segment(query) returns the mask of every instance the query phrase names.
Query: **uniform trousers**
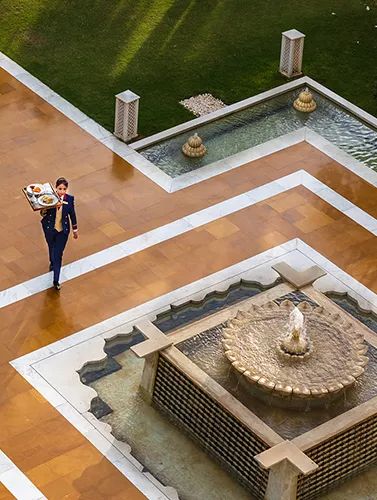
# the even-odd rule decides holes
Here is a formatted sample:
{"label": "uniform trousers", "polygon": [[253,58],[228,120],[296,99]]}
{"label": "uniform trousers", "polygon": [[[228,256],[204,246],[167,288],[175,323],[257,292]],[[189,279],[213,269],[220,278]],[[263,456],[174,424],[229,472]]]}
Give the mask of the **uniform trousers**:
{"label": "uniform trousers", "polygon": [[50,264],[52,268],[53,272],[53,282],[58,284],[59,280],[63,254],[68,238],[68,234],[66,234],[62,231],[58,232],[55,228],[54,230],[45,230],[44,232],[49,251]]}

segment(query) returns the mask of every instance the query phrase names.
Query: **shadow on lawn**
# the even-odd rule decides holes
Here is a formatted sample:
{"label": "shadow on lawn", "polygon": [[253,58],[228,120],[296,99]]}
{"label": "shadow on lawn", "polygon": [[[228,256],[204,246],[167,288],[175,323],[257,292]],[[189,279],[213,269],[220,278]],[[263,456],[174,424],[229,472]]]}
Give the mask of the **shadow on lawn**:
{"label": "shadow on lawn", "polygon": [[[140,131],[142,135],[148,135],[191,118],[190,114],[179,105],[178,101],[201,92],[210,92],[227,103],[231,103],[286,81],[278,72],[281,31],[294,27],[306,33],[304,61],[304,72],[374,113],[371,71],[373,55],[377,53],[375,22],[358,0],[337,0],[337,16],[333,15],[327,0],[322,0],[303,6],[301,0],[291,0],[288,9],[285,0],[255,0],[247,2],[236,0],[54,0],[39,3],[35,0],[27,7],[33,10],[27,30],[13,36],[17,43],[4,48],[9,55],[63,96],[110,130],[113,130],[114,94],[129,88],[142,97],[140,111]],[[21,0],[4,0],[12,6]],[[359,90],[363,80],[364,90]]]}
{"label": "shadow on lawn", "polygon": [[[239,73],[243,62],[238,48],[239,40],[232,40],[237,32],[230,22],[233,6],[225,1],[202,1],[146,0],[109,2],[105,0],[89,1],[76,0],[72,1],[51,0],[40,9],[19,43],[14,57],[30,71],[74,104],[111,130],[113,125],[114,94],[129,88],[142,96],[140,130],[147,134],[193,117],[179,105],[178,100],[202,92],[211,92],[224,99],[224,87],[228,89],[232,99],[246,96],[245,88],[240,92],[234,89],[234,73]],[[254,68],[258,66],[257,61],[263,50],[254,50]],[[280,34],[278,30],[275,37],[278,44]],[[250,67],[246,70],[250,76]]]}

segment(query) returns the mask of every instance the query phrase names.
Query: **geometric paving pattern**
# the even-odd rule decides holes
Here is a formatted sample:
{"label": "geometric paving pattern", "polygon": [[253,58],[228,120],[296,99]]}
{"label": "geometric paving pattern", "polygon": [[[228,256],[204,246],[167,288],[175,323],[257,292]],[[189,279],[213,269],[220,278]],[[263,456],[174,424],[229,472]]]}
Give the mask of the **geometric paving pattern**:
{"label": "geometric paving pattern", "polygon": [[[3,385],[0,395],[0,448],[47,498],[128,498],[143,498],[142,494],[32,387],[8,363],[14,359],[168,292],[295,238],[301,239],[370,289],[377,293],[377,237],[304,187],[299,186],[289,190],[66,282],[59,295],[50,289],[0,309],[0,374]],[[72,192],[76,195],[80,234],[79,241],[70,241],[65,254],[65,264],[76,260],[301,169],[305,170],[372,216],[377,218],[377,189],[307,143],[303,142],[174,193],[166,192],[4,71],[0,69],[0,175],[6,181],[7,197],[0,198],[0,291],[46,272],[47,255],[38,218],[28,207],[20,190],[25,182],[37,180],[53,180],[62,174],[72,182]],[[0,498],[12,498],[4,487],[0,485]]]}

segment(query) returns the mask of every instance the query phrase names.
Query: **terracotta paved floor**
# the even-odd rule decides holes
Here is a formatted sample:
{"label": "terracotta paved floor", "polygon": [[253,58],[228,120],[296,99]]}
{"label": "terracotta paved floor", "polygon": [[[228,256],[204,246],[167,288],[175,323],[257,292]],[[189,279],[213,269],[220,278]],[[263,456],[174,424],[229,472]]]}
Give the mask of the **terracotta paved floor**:
{"label": "terracotta paved floor", "polygon": [[15,498],[0,482],[0,500],[12,500]]}
{"label": "terracotta paved floor", "polygon": [[39,215],[30,210],[20,191],[21,187],[30,182],[52,180],[64,174],[71,182],[72,193],[76,195],[80,232],[80,239],[68,245],[64,258],[67,263],[164,224],[303,168],[371,214],[377,217],[377,199],[374,188],[308,144],[302,143],[170,195],[108,149],[0,68],[0,172],[8,195],[0,199],[0,290],[46,272],[46,246],[39,222]]}
{"label": "terracotta paved floor", "polygon": [[74,498],[80,493],[80,498],[99,498],[106,493],[103,477],[112,478],[105,482],[125,493],[123,479],[98,452],[7,364],[9,360],[54,341],[134,306],[284,242],[294,237],[300,237],[367,286],[377,292],[376,259],[376,237],[362,228],[304,188],[296,188],[287,192],[151,248],[66,283],[60,295],[48,290],[1,310],[2,378],[6,383],[0,401],[0,418],[3,424],[0,430],[0,447],[33,481],[48,498],[58,498],[62,487]]}
{"label": "terracotta paved floor", "polygon": [[[0,447],[48,498],[88,499],[113,498],[136,499],[142,497],[122,475],[28,384],[9,365],[10,360],[69,335],[88,326],[298,236],[371,289],[377,292],[377,238],[301,186],[228,216],[66,283],[60,295],[48,290],[0,310],[0,375],[4,385],[0,395]],[[118,242],[291,172],[303,168],[373,215],[377,217],[377,190],[307,144],[303,143],[174,194],[166,193],[109,151],[6,74],[0,70],[0,174],[7,179],[11,200],[19,200],[19,204],[0,201],[0,228],[3,237],[0,242],[0,279],[2,288],[44,272],[46,256],[39,226],[18,190],[25,180],[52,179],[62,174],[72,179],[80,216],[81,238],[77,245],[70,243],[66,261],[72,260]],[[0,498],[11,498],[1,486]]]}

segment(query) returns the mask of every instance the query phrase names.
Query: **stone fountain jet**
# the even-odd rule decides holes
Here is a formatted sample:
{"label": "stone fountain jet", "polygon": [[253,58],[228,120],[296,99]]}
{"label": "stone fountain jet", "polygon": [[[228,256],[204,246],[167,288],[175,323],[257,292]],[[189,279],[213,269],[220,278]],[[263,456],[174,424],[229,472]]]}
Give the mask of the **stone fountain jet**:
{"label": "stone fountain jet", "polygon": [[236,371],[242,374],[242,379],[257,398],[266,399],[266,393],[272,396],[272,404],[294,408],[306,408],[326,405],[354,384],[356,380],[363,373],[369,357],[365,356],[367,350],[363,335],[354,331],[352,324],[338,314],[332,314],[319,307],[314,307],[306,302],[301,302],[297,309],[291,301],[285,300],[279,305],[271,301],[263,306],[254,306],[246,312],[239,311],[234,319],[229,320],[223,331],[222,339],[225,355]]}
{"label": "stone fountain jet", "polygon": [[304,322],[304,317],[300,310],[295,306],[289,316],[288,335],[284,336],[280,344],[280,348],[286,357],[303,357],[309,355],[311,348],[311,344],[307,334]]}

